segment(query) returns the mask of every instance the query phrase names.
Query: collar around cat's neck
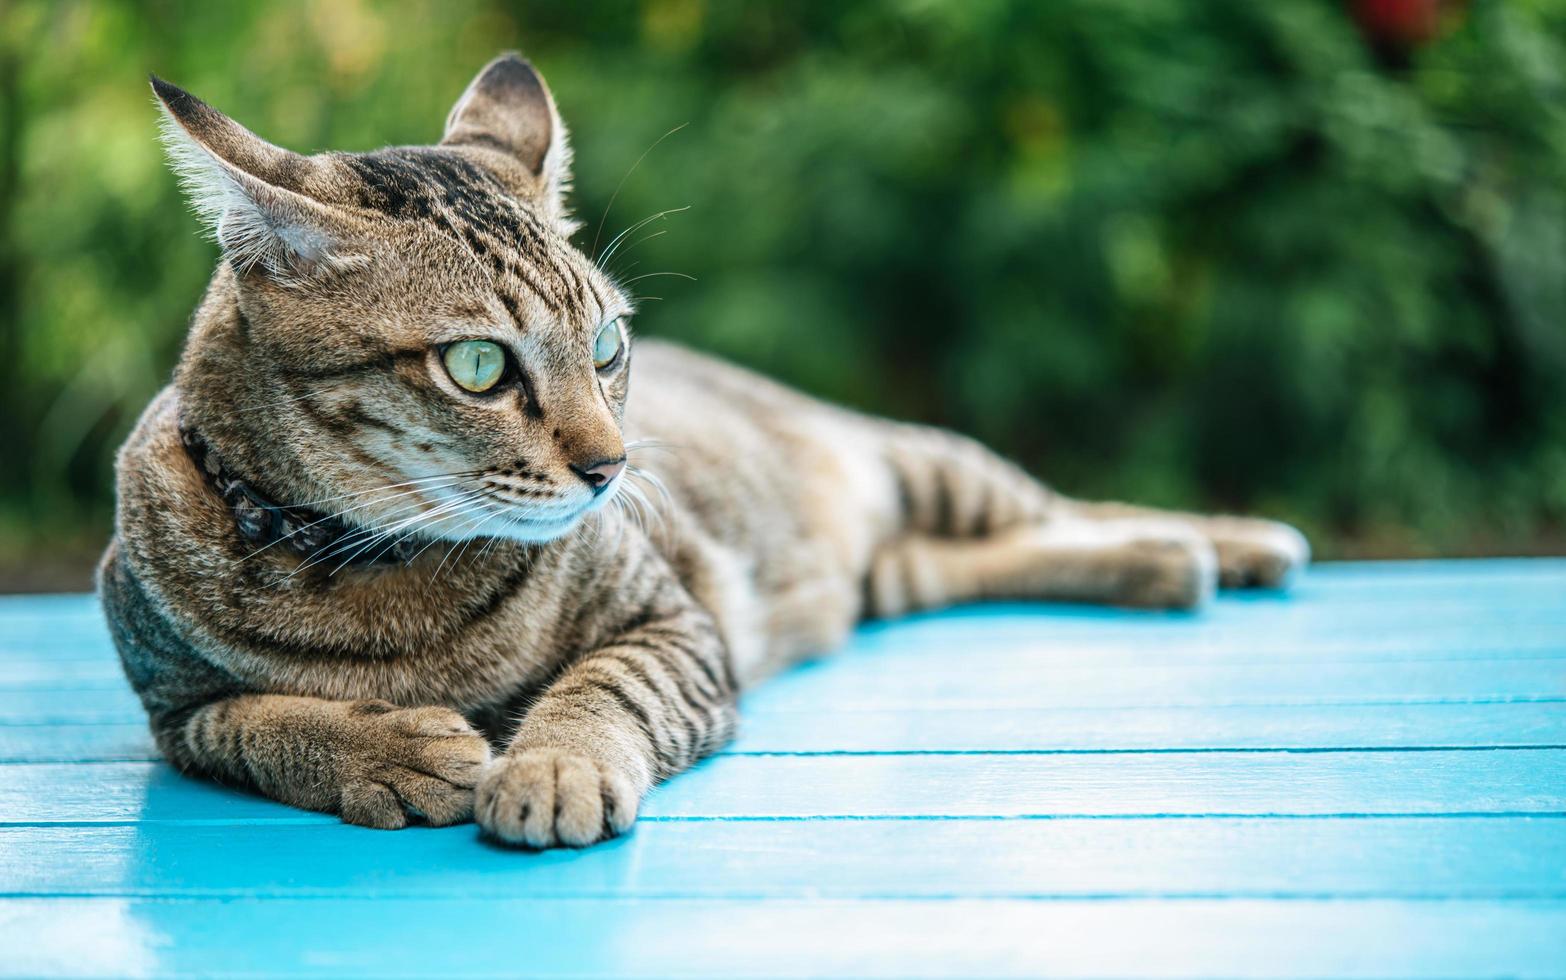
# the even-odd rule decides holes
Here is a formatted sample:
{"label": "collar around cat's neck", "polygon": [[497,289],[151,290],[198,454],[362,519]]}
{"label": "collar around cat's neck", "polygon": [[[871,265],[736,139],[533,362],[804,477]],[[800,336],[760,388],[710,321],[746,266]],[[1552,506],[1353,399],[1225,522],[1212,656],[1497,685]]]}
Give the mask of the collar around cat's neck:
{"label": "collar around cat's neck", "polygon": [[186,452],[211,489],[229,506],[238,533],[255,552],[278,547],[310,563],[319,562],[334,569],[343,565],[366,566],[408,562],[418,552],[418,543],[406,536],[389,543],[381,539],[375,530],[350,526],[339,517],[302,507],[282,505],[256,489],[254,485],[229,469],[214,449],[196,430],[182,423],[180,433]]}

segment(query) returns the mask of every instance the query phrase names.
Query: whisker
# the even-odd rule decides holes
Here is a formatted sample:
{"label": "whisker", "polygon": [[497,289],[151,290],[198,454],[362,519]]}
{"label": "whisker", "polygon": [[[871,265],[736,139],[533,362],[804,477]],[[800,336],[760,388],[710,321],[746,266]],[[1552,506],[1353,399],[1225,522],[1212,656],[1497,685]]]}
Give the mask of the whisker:
{"label": "whisker", "polygon": [[628,455],[635,452],[646,450],[659,450],[673,453],[682,448],[681,444],[671,443],[655,438],[640,438],[626,444],[626,451]]}
{"label": "whisker", "polygon": [[637,484],[626,482],[622,484],[622,492],[630,508],[630,512],[635,514],[638,527],[644,535],[651,537],[650,523],[653,517],[657,516],[653,511],[642,490]]}
{"label": "whisker", "polygon": [[[416,560],[426,551],[435,544],[440,543],[441,539],[437,538],[432,538],[405,562],[405,567],[412,564]],[[503,516],[503,511],[489,512],[489,516]],[[464,534],[467,528],[463,528]],[[448,547],[448,555],[451,549]],[[488,517],[483,519],[487,521]]]}
{"label": "whisker", "polygon": [[[594,512],[591,516],[591,531],[592,535],[591,546],[613,553],[618,552],[623,528],[622,522],[618,520],[620,503],[616,500],[611,502],[611,507]],[[605,543],[604,528],[612,520],[617,533],[607,549],[603,547]],[[589,521],[584,523],[577,533],[585,537]]]}
{"label": "whisker", "polygon": [[481,491],[470,491],[467,495],[442,504],[429,511],[422,512],[396,522],[389,526],[377,528],[366,528],[361,535],[350,536],[349,540],[326,546],[290,574],[284,581],[313,566],[342,553],[360,543],[363,538],[369,538],[332,571],[332,575],[353,561],[355,557],[385,538],[401,529],[433,518],[465,504]]}
{"label": "whisker", "polygon": [[627,475],[641,481],[644,486],[652,488],[662,502],[666,509],[673,509],[674,503],[673,499],[662,479],[652,472],[636,467],[628,467]]}
{"label": "whisker", "polygon": [[621,243],[631,234],[653,221],[663,219],[669,215],[679,213],[690,209],[689,205],[661,211],[647,217],[619,233],[610,243],[601,257],[596,260],[601,267],[610,260]]}
{"label": "whisker", "polygon": [[384,530],[363,548],[346,558],[344,565],[350,563],[356,555],[403,528],[408,529],[376,554],[383,554],[407,538],[431,526],[465,518],[472,504],[486,494],[481,490],[474,490],[429,511],[414,515]]}
{"label": "whisker", "polygon": [[[240,561],[247,561],[272,547],[324,522],[343,517],[356,511],[388,502],[399,498],[432,490],[444,489],[461,484],[465,478],[455,478],[453,482],[436,486],[424,486],[402,491],[383,497],[362,502],[339,512],[329,513],[294,530],[244,556]],[[366,494],[379,492],[407,484],[398,484],[345,496],[361,496]],[[392,514],[399,513],[407,508],[400,508]]]}
{"label": "whisker", "polygon": [[[470,494],[460,502],[465,506],[457,508],[455,516],[449,513],[429,521],[430,525],[440,524],[463,519],[470,510],[466,505],[473,502],[474,496]],[[394,540],[383,546],[370,560],[376,560],[397,546],[403,541],[424,529],[417,525],[405,531]]]}
{"label": "whisker", "polygon": [[[434,585],[459,542],[462,548],[457,552],[457,562],[460,563],[462,553],[472,544],[473,537],[467,536],[448,547],[446,554],[433,572],[429,583],[426,587],[426,595]],[[486,510],[478,520],[465,524],[461,530],[462,534],[467,535],[470,529],[481,526],[500,514],[495,510]]]}
{"label": "whisker", "polygon": [[387,490],[420,485],[440,480],[454,479],[458,480],[471,478],[479,474],[481,470],[467,470],[425,476],[398,483],[384,485],[379,487],[320,498],[315,500],[284,504],[290,507],[311,507],[343,499],[356,497]]}
{"label": "whisker", "polygon": [[629,178],[652,151],[665,140],[688,125],[687,121],[666,132],[651,144],[638,158],[628,170],[617,185],[606,206],[595,233],[593,244],[588,254],[596,253],[598,244],[603,228],[611,209],[623,187]]}
{"label": "whisker", "polygon": [[484,557],[504,539],[500,536],[496,535],[490,537],[488,541],[483,545],[475,555],[474,560],[475,564],[483,560]]}
{"label": "whisker", "polygon": [[[280,582],[285,582],[299,572],[319,561],[323,561],[365,541],[377,537],[381,531],[381,525],[372,525],[354,529],[351,533],[327,542],[307,556],[302,564]],[[397,508],[385,517],[389,519],[419,507],[421,502],[416,501]]]}
{"label": "whisker", "polygon": [[615,535],[612,550],[618,552],[624,537],[626,525],[635,519],[630,509],[630,504],[624,499],[617,496],[613,501],[614,507],[613,512],[617,519],[615,523]]}
{"label": "whisker", "polygon": [[[623,253],[617,257],[622,260],[629,257],[639,246],[653,239],[667,234],[667,228],[652,232],[633,241],[625,247]],[[611,255],[600,267],[604,269],[617,279],[622,275],[627,275],[640,264],[640,260],[633,261],[622,269],[615,265],[610,264]]]}
{"label": "whisker", "polygon": [[670,276],[685,279],[693,282],[697,281],[696,277],[677,272],[668,271],[664,272],[655,272],[642,274],[626,280],[623,285],[629,285],[642,279],[663,276]]}
{"label": "whisker", "polygon": [[[463,533],[467,535],[470,543],[484,537],[485,529],[492,519],[506,517],[503,512],[496,511],[480,522],[476,528],[464,529]],[[475,566],[481,561],[484,555],[500,538],[491,536],[477,549],[472,553],[471,561]],[[457,564],[462,561],[467,545],[465,545],[463,551],[459,551],[456,560],[453,565],[454,571]]]}

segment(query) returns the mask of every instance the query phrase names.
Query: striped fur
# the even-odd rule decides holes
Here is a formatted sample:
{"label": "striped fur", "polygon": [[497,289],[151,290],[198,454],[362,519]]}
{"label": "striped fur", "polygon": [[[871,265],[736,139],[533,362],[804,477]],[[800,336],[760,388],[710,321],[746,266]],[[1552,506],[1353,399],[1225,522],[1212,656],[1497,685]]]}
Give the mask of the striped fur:
{"label": "striped fur", "polygon": [[[873,419],[820,403],[750,373],[667,344],[640,342],[600,368],[590,353],[599,328],[631,316],[630,299],[568,240],[569,146],[549,91],[526,63],[510,55],[487,66],[456,105],[442,145],[303,157],[270,145],[174,86],[156,82],[181,175],[226,253],[198,310],[174,382],[149,407],[119,456],[117,528],[99,578],[116,645],[165,756],[179,768],[375,828],[476,819],[496,839],[532,846],[584,845],[627,829],[646,790],[720,748],[734,733],[738,692],[783,666],[833,647],[863,618],[1000,595],[1163,607],[1196,606],[1218,585],[1278,585],[1307,560],[1303,539],[1283,525],[1082,503],[1061,497],[971,440],[938,430]],[[249,545],[186,451],[180,427],[199,433],[232,471],[282,505],[312,508],[348,530],[318,554]],[[453,383],[440,358],[444,344],[487,339],[505,348],[512,367],[494,392],[476,396]],[[597,495],[578,473],[629,451],[632,468]],[[354,562],[347,550],[398,547],[406,562]]]}

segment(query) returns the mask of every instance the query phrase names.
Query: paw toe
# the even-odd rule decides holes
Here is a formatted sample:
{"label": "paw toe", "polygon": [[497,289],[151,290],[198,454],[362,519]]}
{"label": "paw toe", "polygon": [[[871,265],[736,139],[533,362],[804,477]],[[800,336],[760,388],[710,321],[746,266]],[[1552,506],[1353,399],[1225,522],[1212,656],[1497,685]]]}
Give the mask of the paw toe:
{"label": "paw toe", "polygon": [[471,788],[463,787],[414,771],[405,769],[388,774],[385,782],[407,811],[422,818],[432,826],[446,826],[472,820],[474,794]]}
{"label": "paw toe", "polygon": [[340,808],[340,816],[345,823],[377,829],[401,829],[407,825],[408,817],[396,795],[386,785],[370,780],[361,780],[348,784],[343,790]]}
{"label": "paw toe", "polygon": [[417,768],[451,784],[471,790],[478,784],[491,757],[491,750],[487,741],[479,735],[445,737],[428,742],[415,748],[412,754]]}

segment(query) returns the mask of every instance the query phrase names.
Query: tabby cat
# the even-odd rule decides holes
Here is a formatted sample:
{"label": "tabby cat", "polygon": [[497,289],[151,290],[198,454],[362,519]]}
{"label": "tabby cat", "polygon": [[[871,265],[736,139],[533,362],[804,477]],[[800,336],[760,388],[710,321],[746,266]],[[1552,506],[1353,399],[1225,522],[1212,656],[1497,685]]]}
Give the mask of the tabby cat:
{"label": "tabby cat", "polygon": [[1187,515],[1065,498],[966,437],[854,414],[672,344],[631,341],[632,302],[621,286],[571,243],[568,137],[546,85],[526,60],[507,54],[485,67],[453,107],[439,145],[303,156],[269,144],[192,95],[154,77],[171,162],[223,252],[170,385],[151,403],[119,455],[116,534],[100,566],[100,588],[116,645],[164,756],[179,769],[378,829],[476,820],[493,839],[530,846],[587,845],[628,829],[648,789],[722,747],[735,733],[737,694],[771,671],[839,644],[859,620],[996,596],[1184,609],[1201,605],[1217,586],[1279,586],[1308,561],[1306,541],[1289,526],[1258,520]]}

